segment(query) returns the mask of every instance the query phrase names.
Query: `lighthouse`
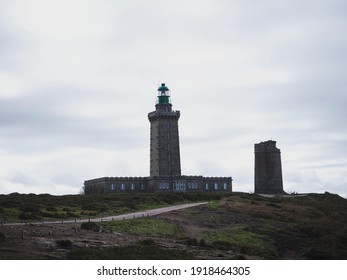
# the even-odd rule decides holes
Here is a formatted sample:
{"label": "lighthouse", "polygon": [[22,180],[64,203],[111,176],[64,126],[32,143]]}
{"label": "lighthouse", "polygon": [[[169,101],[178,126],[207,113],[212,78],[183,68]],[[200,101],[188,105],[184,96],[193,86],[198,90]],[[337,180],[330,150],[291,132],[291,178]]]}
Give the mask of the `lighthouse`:
{"label": "lighthouse", "polygon": [[180,118],[180,111],[176,111],[172,110],[171,93],[166,84],[162,83],[157,90],[156,102],[154,111],[148,113],[148,119],[150,123],[150,177],[104,177],[88,180],[84,182],[84,188],[85,194],[117,193],[128,192],[215,192],[232,193],[232,179],[230,176],[226,177],[204,177],[201,175],[182,175],[181,170],[180,147],[178,121]]}
{"label": "lighthouse", "polygon": [[155,111],[149,113],[148,118],[150,122],[150,177],[173,176],[180,176],[181,174],[180,152],[179,141],[179,136],[178,121],[180,117],[180,111],[173,111],[171,102],[170,91],[168,87],[163,82],[157,90],[157,99],[155,107]]}

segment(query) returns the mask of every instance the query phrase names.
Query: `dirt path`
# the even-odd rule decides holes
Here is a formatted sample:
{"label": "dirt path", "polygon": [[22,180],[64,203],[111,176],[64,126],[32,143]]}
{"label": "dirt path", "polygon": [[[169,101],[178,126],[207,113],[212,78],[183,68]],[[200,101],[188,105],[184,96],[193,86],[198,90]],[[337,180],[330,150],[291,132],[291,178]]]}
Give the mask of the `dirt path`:
{"label": "dirt path", "polygon": [[[54,224],[73,223],[94,222],[113,221],[131,219],[145,217],[154,216],[165,213],[173,211],[187,208],[194,207],[209,203],[207,202],[201,202],[199,203],[192,203],[172,206],[154,209],[141,211],[137,212],[114,216],[109,216],[97,218],[89,219],[70,220],[52,221],[34,222],[29,224]],[[15,226],[26,225],[26,223],[6,223],[1,226]]]}

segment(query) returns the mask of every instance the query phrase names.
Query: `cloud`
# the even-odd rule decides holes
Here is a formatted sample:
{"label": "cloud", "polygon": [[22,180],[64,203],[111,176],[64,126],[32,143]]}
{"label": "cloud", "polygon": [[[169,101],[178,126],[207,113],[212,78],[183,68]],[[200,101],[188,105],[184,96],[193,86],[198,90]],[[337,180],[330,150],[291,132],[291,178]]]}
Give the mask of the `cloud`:
{"label": "cloud", "polygon": [[180,128],[182,173],[215,176],[233,176],[235,190],[253,191],[253,144],[273,138],[281,150],[285,187],[300,192],[331,190],[343,194],[347,183],[345,153],[347,145],[346,116],[347,65],[346,2],[338,0],[309,2],[295,1],[267,1],[259,3],[252,1],[142,1],[64,1],[0,1],[0,156],[3,167],[0,173],[0,192],[29,192],[78,193],[84,180],[104,176],[147,176],[149,165],[149,124],[146,114],[154,109],[157,83],[166,82],[171,90],[174,109],[181,110]]}

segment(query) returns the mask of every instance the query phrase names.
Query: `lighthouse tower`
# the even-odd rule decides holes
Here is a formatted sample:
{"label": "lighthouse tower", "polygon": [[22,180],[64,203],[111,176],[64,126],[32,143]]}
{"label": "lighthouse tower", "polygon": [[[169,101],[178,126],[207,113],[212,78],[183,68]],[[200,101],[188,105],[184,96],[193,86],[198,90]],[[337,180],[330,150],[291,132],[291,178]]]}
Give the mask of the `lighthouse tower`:
{"label": "lighthouse tower", "polygon": [[148,117],[150,124],[150,177],[105,177],[97,178],[85,181],[84,186],[85,194],[112,193],[119,193],[126,192],[130,193],[139,192],[200,192],[223,193],[228,193],[232,192],[232,177],[204,177],[201,175],[181,175],[180,150],[178,121],[180,117],[180,111],[173,111],[171,102],[170,89],[162,82],[157,91],[157,98],[154,112],[149,112]]}
{"label": "lighthouse tower", "polygon": [[181,176],[180,152],[179,143],[178,121],[180,117],[180,111],[173,111],[171,102],[170,91],[168,87],[163,82],[158,89],[157,99],[155,108],[157,109],[147,115],[150,122],[150,177],[177,176]]}

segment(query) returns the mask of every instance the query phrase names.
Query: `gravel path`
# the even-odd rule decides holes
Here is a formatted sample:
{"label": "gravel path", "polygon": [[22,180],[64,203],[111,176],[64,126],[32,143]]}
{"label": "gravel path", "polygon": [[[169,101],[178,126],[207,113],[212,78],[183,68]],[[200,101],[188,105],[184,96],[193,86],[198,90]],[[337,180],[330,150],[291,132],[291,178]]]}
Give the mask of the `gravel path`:
{"label": "gravel path", "polygon": [[[168,212],[197,206],[206,204],[209,202],[201,202],[199,203],[192,203],[172,206],[154,209],[141,211],[132,213],[125,214],[114,216],[109,216],[96,218],[86,219],[66,220],[54,221],[32,222],[29,224],[52,224],[73,223],[94,222],[113,221],[130,219],[154,216]],[[28,223],[5,223],[1,226],[12,226],[25,225]]]}

